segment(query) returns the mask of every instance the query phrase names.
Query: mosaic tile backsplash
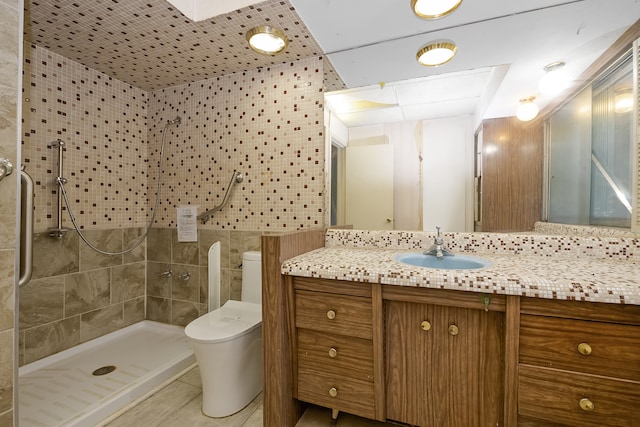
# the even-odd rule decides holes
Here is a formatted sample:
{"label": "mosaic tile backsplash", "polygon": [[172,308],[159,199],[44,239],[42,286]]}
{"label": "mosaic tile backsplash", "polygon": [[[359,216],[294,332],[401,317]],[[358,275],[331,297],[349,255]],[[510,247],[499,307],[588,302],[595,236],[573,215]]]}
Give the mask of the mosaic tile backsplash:
{"label": "mosaic tile backsplash", "polygon": [[[594,258],[625,261],[629,260],[640,261],[640,237],[619,237],[552,235],[485,233],[441,233],[447,248],[455,252],[503,255],[532,255],[550,258]],[[434,243],[435,233],[424,232],[347,230],[329,229],[326,234],[325,246],[329,248],[339,247],[354,248],[376,248],[410,250],[426,250]]]}

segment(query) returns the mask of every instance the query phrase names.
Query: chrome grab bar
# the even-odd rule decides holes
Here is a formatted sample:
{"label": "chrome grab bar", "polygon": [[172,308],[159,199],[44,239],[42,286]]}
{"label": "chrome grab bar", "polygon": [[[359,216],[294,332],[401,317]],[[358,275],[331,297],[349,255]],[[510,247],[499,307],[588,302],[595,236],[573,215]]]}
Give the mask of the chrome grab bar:
{"label": "chrome grab bar", "polygon": [[34,184],[32,178],[23,170],[20,171],[21,177],[21,216],[20,229],[20,266],[19,287],[29,282],[32,275],[33,257],[33,210]]}
{"label": "chrome grab bar", "polygon": [[243,174],[235,170],[228,186],[222,202],[221,204],[198,215],[197,218],[199,220],[204,224],[208,221],[212,214],[220,210],[224,207],[228,200],[231,190],[236,183],[241,183],[243,179]]}

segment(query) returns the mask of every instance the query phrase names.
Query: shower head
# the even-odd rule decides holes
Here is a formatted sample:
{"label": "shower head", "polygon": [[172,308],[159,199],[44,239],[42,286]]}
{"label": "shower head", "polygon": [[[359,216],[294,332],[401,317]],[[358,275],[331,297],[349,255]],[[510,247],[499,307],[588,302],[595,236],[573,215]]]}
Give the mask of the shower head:
{"label": "shower head", "polygon": [[167,123],[170,125],[177,125],[181,124],[181,118],[180,116],[176,116],[176,118],[172,120],[168,120]]}

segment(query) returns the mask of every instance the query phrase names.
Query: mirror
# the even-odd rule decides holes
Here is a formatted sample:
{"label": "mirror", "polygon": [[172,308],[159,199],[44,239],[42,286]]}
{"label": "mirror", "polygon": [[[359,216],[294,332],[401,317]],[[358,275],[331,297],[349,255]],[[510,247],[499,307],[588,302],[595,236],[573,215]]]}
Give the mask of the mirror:
{"label": "mirror", "polygon": [[[615,25],[613,29],[596,29],[598,20],[587,17],[593,33],[580,45],[567,48],[559,38],[555,50],[547,44],[543,48],[552,53],[541,55],[540,49],[532,50],[516,46],[508,62],[486,63],[479,56],[470,68],[462,70],[445,66],[438,70],[424,71],[424,77],[370,84],[353,89],[330,91],[325,94],[326,123],[332,146],[332,224],[353,224],[355,228],[411,230],[432,230],[436,224],[450,231],[473,231],[474,154],[474,134],[483,119],[515,116],[519,98],[532,94],[538,95],[538,106],[542,109],[549,103],[558,102],[552,95],[540,95],[536,84],[544,74],[544,65],[560,59],[566,60],[569,73],[574,79],[599,57],[630,25]],[[575,20],[567,18],[564,5],[545,7],[545,28],[540,27],[534,12],[528,12],[512,17],[501,17],[497,20],[513,21],[511,25],[522,25],[530,35],[543,30],[555,31],[555,37],[567,30],[563,26],[573,28]],[[353,219],[351,205],[363,210],[365,219],[376,216],[374,223]],[[362,173],[355,188],[347,188],[353,162],[355,170]],[[338,69],[350,52],[346,49],[335,56]],[[454,30],[465,28],[470,33],[480,28],[480,23],[456,26]],[[373,159],[383,160],[392,165],[391,173]],[[586,2],[590,13],[597,13],[596,2]],[[362,56],[360,49],[354,49],[352,63]],[[383,203],[392,204],[391,210],[368,202]],[[483,42],[491,39],[482,34],[474,33]],[[393,177],[392,183],[383,180],[384,175]],[[368,160],[362,160],[357,153],[364,153]],[[403,38],[404,43],[412,43],[411,38]],[[581,64],[571,65],[569,58]],[[511,44],[505,42],[505,49],[512,48]],[[388,41],[395,45],[399,39]],[[383,41],[376,46],[382,46],[388,43]],[[367,201],[359,198],[370,195]],[[499,25],[510,25],[501,21]]]}

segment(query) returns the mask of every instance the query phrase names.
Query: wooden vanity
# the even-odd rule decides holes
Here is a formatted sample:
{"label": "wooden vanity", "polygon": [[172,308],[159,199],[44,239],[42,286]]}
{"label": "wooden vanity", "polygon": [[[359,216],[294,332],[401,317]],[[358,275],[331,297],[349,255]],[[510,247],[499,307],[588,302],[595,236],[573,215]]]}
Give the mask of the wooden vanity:
{"label": "wooden vanity", "polygon": [[319,237],[308,232],[277,237],[263,236],[263,253],[271,254],[263,265],[263,279],[274,281],[263,293],[272,303],[263,323],[265,342],[265,381],[264,426],[294,426],[307,402],[342,412],[382,421],[390,420],[417,426],[640,426],[640,306],[554,300],[477,292],[471,292],[283,275],[278,271],[283,259],[276,254],[296,248],[303,253],[320,244]]}

